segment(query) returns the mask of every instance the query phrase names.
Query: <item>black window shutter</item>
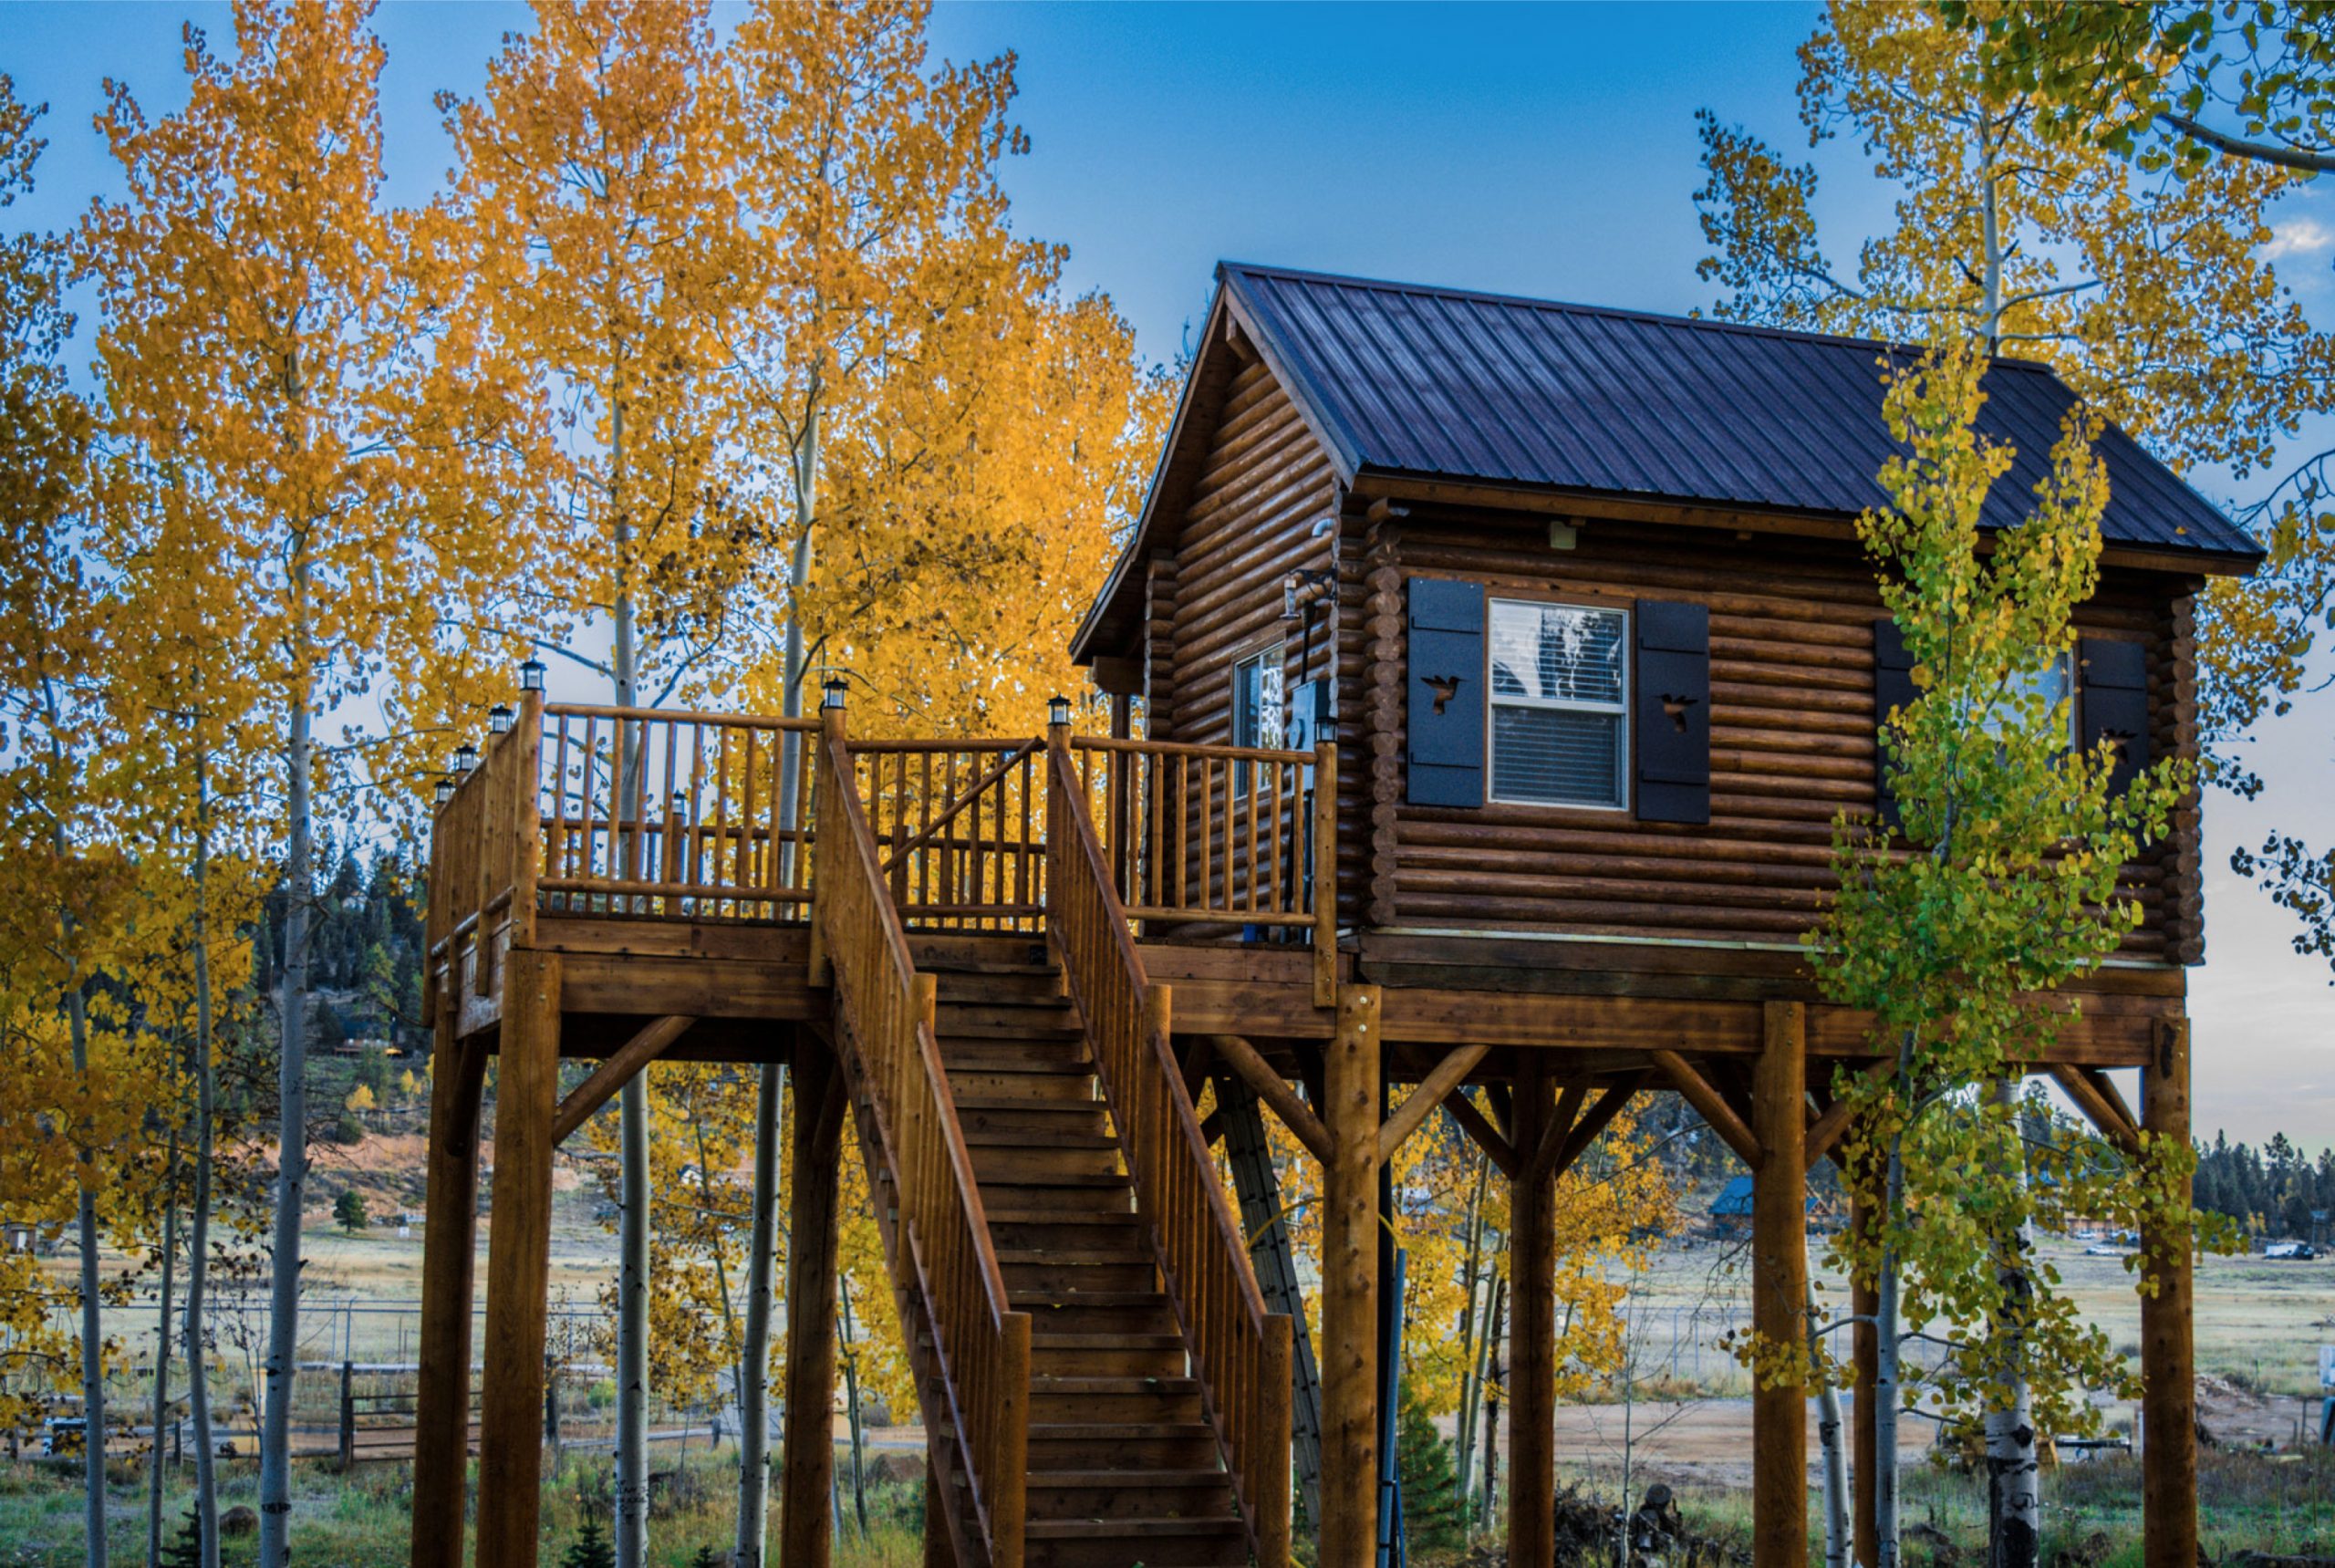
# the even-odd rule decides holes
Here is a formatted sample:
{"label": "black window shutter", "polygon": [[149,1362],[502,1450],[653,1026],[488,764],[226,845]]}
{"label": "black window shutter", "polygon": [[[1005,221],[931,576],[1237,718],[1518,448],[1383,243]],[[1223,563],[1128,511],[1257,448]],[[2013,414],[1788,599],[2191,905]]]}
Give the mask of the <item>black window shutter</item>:
{"label": "black window shutter", "polygon": [[1406,583],[1408,611],[1406,742],[1406,800],[1414,805],[1476,808],[1484,805],[1487,715],[1485,594],[1481,583],[1413,576]]}
{"label": "black window shutter", "polygon": [[2116,742],[2119,753],[2111,778],[2111,792],[2122,793],[2149,761],[2149,722],[2145,649],[2139,643],[2082,637],[2077,649],[2081,745],[2089,752],[2105,739]]}
{"label": "black window shutter", "polygon": [[[1914,661],[1905,645],[1902,631],[1893,618],[1884,617],[1873,622],[1874,659],[1873,688],[1876,732],[1893,710],[1910,707],[1919,695],[1912,675]],[[1876,735],[1875,784],[1880,819],[1894,831],[1901,826],[1900,815],[1888,781],[1888,754]]]}
{"label": "black window shutter", "polygon": [[1635,663],[1632,709],[1635,762],[1634,801],[1640,820],[1701,824],[1710,820],[1710,686],[1708,609],[1697,603],[1640,601],[1636,607],[1634,636]]}

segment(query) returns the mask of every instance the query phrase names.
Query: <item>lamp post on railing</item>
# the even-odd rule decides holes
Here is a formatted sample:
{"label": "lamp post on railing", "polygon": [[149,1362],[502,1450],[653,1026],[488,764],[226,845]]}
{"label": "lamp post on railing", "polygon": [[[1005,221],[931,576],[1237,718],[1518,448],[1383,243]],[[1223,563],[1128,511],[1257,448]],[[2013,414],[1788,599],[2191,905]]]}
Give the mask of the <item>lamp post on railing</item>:
{"label": "lamp post on railing", "polygon": [[451,773],[440,775],[434,786],[434,806],[441,809],[450,802],[455,793],[456,784]]}
{"label": "lamp post on railing", "polygon": [[479,755],[477,747],[472,742],[465,741],[454,752],[451,761],[451,771],[458,779],[467,776],[477,765]]}
{"label": "lamp post on railing", "polygon": [[546,672],[546,667],[541,660],[532,656],[520,666],[522,691],[540,692],[544,691]]}
{"label": "lamp post on railing", "polygon": [[1050,699],[1048,704],[1048,721],[1050,728],[1055,730],[1067,730],[1072,719],[1072,704],[1069,699],[1057,693]]}
{"label": "lamp post on railing", "polygon": [[506,703],[498,702],[490,710],[489,718],[490,735],[502,736],[511,729],[514,716],[512,708]]}

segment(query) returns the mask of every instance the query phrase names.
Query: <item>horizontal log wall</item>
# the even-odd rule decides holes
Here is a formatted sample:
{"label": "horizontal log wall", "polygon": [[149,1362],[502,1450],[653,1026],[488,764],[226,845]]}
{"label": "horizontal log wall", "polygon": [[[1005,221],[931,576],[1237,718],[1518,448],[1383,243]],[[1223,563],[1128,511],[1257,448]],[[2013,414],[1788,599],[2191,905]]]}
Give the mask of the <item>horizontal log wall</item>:
{"label": "horizontal log wall", "polygon": [[[1176,535],[1160,544],[1173,557],[1153,578],[1147,628],[1147,715],[1151,738],[1205,744],[1231,743],[1233,664],[1265,643],[1285,639],[1285,679],[1292,684],[1303,677],[1297,668],[1302,638],[1281,621],[1286,575],[1331,564],[1333,540],[1311,537],[1312,524],[1335,506],[1336,484],[1328,460],[1293,405],[1259,360],[1251,359],[1233,375]],[[1333,614],[1315,612],[1312,674],[1330,672],[1336,634]],[[1222,822],[1231,776],[1220,764],[1211,776],[1211,811],[1190,802],[1191,822]],[[1206,846],[1206,863],[1221,872],[1247,849],[1216,841]],[[1204,849],[1197,842],[1185,847],[1191,876],[1199,876]],[[1283,801],[1285,823],[1296,821],[1294,801]],[[1202,775],[1195,767],[1188,783],[1197,794]]]}
{"label": "horizontal log wall", "polygon": [[[1821,915],[1831,885],[1830,842],[1834,814],[1873,810],[1875,759],[1871,623],[1881,611],[1871,568],[1849,544],[1602,521],[1584,521],[1573,550],[1550,549],[1545,517],[1414,508],[1375,571],[1367,556],[1346,576],[1350,634],[1343,644],[1349,686],[1369,733],[1354,737],[1377,774],[1375,795],[1350,801],[1341,836],[1371,848],[1364,882],[1374,925],[1547,929],[1676,939],[1791,942]],[[1401,580],[1416,574],[1482,580],[1491,593],[1553,591],[1703,602],[1711,608],[1712,816],[1707,826],[1640,823],[1627,814],[1491,805],[1475,811],[1400,805],[1403,744]],[[2081,631],[2145,641],[2149,646],[2153,757],[2194,742],[2194,696],[2169,579],[2112,572],[2078,618]],[[2185,958],[2195,930],[2196,817],[2186,811],[2176,840],[2152,849],[2127,875],[2147,917],[2124,950],[2135,959]]]}

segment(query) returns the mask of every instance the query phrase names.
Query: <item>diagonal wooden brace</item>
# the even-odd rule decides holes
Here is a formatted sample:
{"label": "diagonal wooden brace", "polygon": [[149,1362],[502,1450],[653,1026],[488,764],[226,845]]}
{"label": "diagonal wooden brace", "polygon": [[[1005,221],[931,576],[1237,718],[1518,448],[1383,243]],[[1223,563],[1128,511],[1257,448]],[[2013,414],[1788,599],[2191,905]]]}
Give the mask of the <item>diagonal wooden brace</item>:
{"label": "diagonal wooden brace", "polygon": [[568,1137],[636,1075],[671,1046],[696,1021],[693,1016],[669,1015],[654,1020],[600,1064],[598,1067],[559,1103],[553,1121],[552,1140],[555,1147]]}

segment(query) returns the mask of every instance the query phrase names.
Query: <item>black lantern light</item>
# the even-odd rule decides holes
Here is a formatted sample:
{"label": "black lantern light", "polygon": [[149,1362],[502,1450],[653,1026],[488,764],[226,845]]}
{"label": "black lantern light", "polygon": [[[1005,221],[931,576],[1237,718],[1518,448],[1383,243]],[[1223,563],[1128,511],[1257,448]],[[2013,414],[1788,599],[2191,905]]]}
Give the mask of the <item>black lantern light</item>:
{"label": "black lantern light", "polygon": [[508,732],[513,724],[514,711],[506,703],[497,703],[489,711],[490,734],[500,735]]}
{"label": "black lantern light", "polygon": [[546,667],[541,660],[532,656],[519,667],[523,691],[540,691],[545,689]]}
{"label": "black lantern light", "polygon": [[458,777],[466,775],[473,770],[478,761],[478,752],[475,745],[466,741],[452,753],[451,771]]}
{"label": "black lantern light", "polygon": [[823,697],[822,709],[840,711],[845,708],[848,684],[847,680],[839,674],[828,677],[822,684]]}
{"label": "black lantern light", "polygon": [[451,774],[440,775],[434,786],[434,805],[441,808],[450,802],[455,792],[455,781]]}
{"label": "black lantern light", "polygon": [[1048,720],[1051,726],[1061,727],[1067,726],[1071,722],[1072,704],[1069,698],[1057,694],[1050,699],[1048,705]]}

